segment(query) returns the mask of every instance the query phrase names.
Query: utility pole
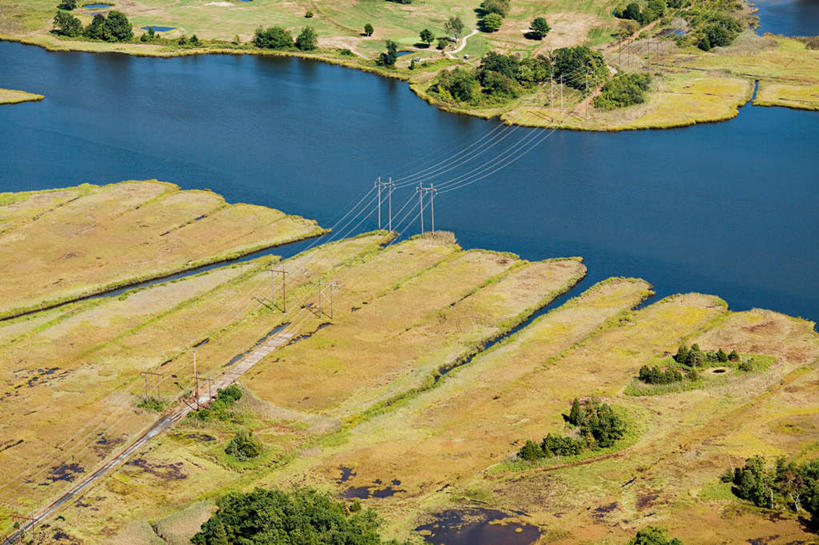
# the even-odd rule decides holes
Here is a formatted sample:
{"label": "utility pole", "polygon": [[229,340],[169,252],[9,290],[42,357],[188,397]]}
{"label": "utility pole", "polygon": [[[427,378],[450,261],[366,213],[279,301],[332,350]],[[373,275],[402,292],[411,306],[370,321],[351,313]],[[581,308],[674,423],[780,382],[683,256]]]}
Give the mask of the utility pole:
{"label": "utility pole", "polygon": [[271,293],[271,301],[275,307],[275,274],[282,274],[282,312],[286,314],[286,277],[287,271],[283,269],[271,269],[272,278]]}
{"label": "utility pole", "polygon": [[12,514],[11,517],[11,521],[14,523],[18,523],[18,531],[21,538],[25,538],[25,524],[28,522],[36,522],[36,520],[32,517],[24,515]]}
{"label": "utility pole", "polygon": [[424,229],[423,206],[423,197],[424,189],[422,183],[419,183],[418,191],[419,195],[420,203],[420,208],[419,212],[420,218],[421,234],[424,235]]}
{"label": "utility pole", "polygon": [[[588,69],[588,67],[586,67],[585,74],[585,80],[586,94],[588,95],[589,90],[588,79],[589,74]],[[587,96],[587,99],[584,99],[585,104],[584,108],[585,118],[588,119],[588,106],[590,101]]]}
{"label": "utility pole", "polygon": [[214,379],[209,377],[204,377],[203,380],[207,381],[208,385],[208,402],[212,401],[213,397],[212,396],[212,391],[211,389]]}
{"label": "utility pole", "polygon": [[[553,114],[554,104],[554,79],[553,74],[554,73],[550,74],[550,107],[552,111],[552,115]],[[551,116],[554,118],[554,115]]]}
{"label": "utility pole", "polygon": [[338,284],[336,281],[332,281],[327,284],[330,289],[330,313],[329,315],[330,319],[333,319],[334,315],[333,297],[334,293],[338,286]]}
{"label": "utility pole", "polygon": [[430,186],[425,188],[422,184],[419,184],[419,192],[421,195],[421,218],[422,234],[424,233],[423,220],[423,194],[427,191],[430,195],[431,219],[431,232],[434,237],[435,234],[434,209],[434,197],[437,192],[437,189],[435,189],[433,184],[430,184]]}
{"label": "utility pole", "polygon": [[561,124],[565,123],[564,122],[564,104],[563,83],[563,76],[561,73],[560,80],[560,85],[561,85],[560,89],[561,109]]}
{"label": "utility pole", "polygon": [[386,186],[387,190],[388,210],[388,229],[392,232],[392,218],[391,195],[394,189],[394,184],[390,177],[388,182],[381,181],[380,176],[375,183],[378,191],[377,205],[378,207],[378,227],[380,231],[382,226],[381,211],[382,207],[381,188]]}
{"label": "utility pole", "polygon": [[198,380],[197,367],[196,350],[194,347],[193,354],[193,361],[194,383],[194,391],[196,408],[198,411],[200,407],[199,404],[199,397]]}
{"label": "utility pole", "polygon": [[158,400],[160,399],[159,380],[162,375],[158,372],[146,371],[142,371],[140,374],[144,376],[145,392],[144,399],[148,400],[148,376],[151,375],[156,377],[155,387],[156,389],[156,399]]}
{"label": "utility pole", "polygon": [[375,182],[375,186],[377,189],[377,196],[378,218],[378,229],[381,230],[381,186],[382,184],[380,175]]}

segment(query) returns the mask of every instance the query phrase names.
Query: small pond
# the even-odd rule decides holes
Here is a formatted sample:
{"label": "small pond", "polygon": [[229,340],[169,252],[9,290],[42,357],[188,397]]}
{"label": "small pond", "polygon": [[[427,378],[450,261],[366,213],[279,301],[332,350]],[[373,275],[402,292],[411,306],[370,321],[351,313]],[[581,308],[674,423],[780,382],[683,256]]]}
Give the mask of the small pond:
{"label": "small pond", "polygon": [[144,26],[140,28],[147,31],[152,28],[155,32],[164,32],[172,30],[173,30],[177,27],[157,26]]}
{"label": "small pond", "polygon": [[413,54],[414,53],[416,53],[413,51],[399,51],[398,53],[397,51],[397,56],[400,57]]}
{"label": "small pond", "polygon": [[100,10],[109,8],[113,6],[113,4],[101,3],[92,3],[94,4],[89,4],[83,5],[84,10],[85,9]]}

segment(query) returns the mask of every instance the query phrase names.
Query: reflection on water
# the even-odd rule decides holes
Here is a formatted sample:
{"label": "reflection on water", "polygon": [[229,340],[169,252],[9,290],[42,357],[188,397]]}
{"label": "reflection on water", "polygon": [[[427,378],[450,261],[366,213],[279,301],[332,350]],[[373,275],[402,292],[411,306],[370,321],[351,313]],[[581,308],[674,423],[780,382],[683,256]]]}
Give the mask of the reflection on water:
{"label": "reflection on water", "polygon": [[808,36],[819,35],[819,0],[755,0],[751,4],[758,8],[759,24],[757,33],[761,35],[765,33],[780,34],[788,36]]}

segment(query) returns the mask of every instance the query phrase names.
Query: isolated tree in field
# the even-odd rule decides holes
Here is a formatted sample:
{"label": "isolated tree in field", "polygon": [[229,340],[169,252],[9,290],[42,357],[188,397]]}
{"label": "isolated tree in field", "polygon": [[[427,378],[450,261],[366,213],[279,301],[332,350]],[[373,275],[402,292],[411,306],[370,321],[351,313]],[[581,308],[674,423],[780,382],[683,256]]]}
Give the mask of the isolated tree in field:
{"label": "isolated tree in field", "polygon": [[318,37],[317,33],[313,28],[308,26],[303,29],[296,39],[296,47],[303,51],[307,51],[316,49],[318,44]]}
{"label": "isolated tree in field", "polygon": [[438,37],[437,40],[437,49],[442,50],[446,48],[451,42],[449,37]]}
{"label": "isolated tree in field", "polygon": [[198,38],[195,34],[193,34],[190,39],[190,44],[196,46],[200,45],[200,42]]}
{"label": "isolated tree in field", "polygon": [[58,11],[53,21],[54,26],[57,33],[65,36],[74,37],[81,35],[83,31],[82,24],[78,18],[65,11]]}
{"label": "isolated tree in field", "polygon": [[65,10],[69,11],[77,8],[78,4],[77,0],[62,0],[60,4],[56,7],[61,10]]}
{"label": "isolated tree in field", "polygon": [[428,29],[423,29],[419,34],[421,41],[429,46],[433,42],[435,38],[432,32]]}
{"label": "isolated tree in field", "polygon": [[369,36],[368,37],[372,35],[374,31],[372,24],[368,23],[367,22],[364,26],[364,32],[365,36]]}
{"label": "isolated tree in field", "polygon": [[491,13],[496,13],[503,17],[506,16],[510,6],[508,0],[484,0],[481,5],[481,9],[484,15]]}
{"label": "isolated tree in field", "polygon": [[482,30],[486,32],[494,32],[498,30],[501,26],[503,22],[503,18],[499,14],[495,13],[490,13],[485,15],[481,21]]}
{"label": "isolated tree in field", "polygon": [[109,34],[114,41],[125,41],[130,40],[133,36],[133,28],[131,24],[123,13],[118,11],[111,11],[108,16],[107,21],[107,26]]}
{"label": "isolated tree in field", "polygon": [[387,51],[380,54],[377,60],[377,64],[381,66],[392,67],[395,63],[397,59],[397,44],[391,40],[386,40],[386,47]]}
{"label": "isolated tree in field", "polygon": [[456,39],[460,38],[465,28],[464,24],[459,16],[450,17],[444,25],[444,29],[447,34],[452,36]]}
{"label": "isolated tree in field", "polygon": [[532,37],[539,40],[543,39],[549,31],[550,27],[547,21],[544,17],[538,17],[531,21],[530,28],[530,33]]}

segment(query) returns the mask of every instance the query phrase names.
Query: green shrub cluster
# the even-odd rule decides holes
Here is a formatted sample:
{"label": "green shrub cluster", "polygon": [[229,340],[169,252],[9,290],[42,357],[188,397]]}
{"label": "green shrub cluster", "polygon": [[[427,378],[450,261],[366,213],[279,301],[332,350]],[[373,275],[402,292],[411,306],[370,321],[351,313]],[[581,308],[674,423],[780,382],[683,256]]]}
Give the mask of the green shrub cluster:
{"label": "green shrub cluster", "polygon": [[217,511],[201,526],[201,530],[190,541],[195,545],[309,545],[323,543],[354,545],[385,545],[378,532],[380,523],[373,510],[359,510],[350,514],[344,504],[335,500],[328,494],[323,494],[310,489],[298,489],[288,492],[258,488],[248,493],[230,493],[217,500]]}
{"label": "green shrub cluster", "polygon": [[627,545],[683,545],[682,541],[676,538],[670,538],[664,529],[652,526],[649,526],[638,531],[635,537],[630,540]]}
{"label": "green shrub cluster", "polygon": [[209,406],[193,412],[188,413],[188,418],[196,418],[202,421],[213,419],[224,421],[228,420],[232,417],[230,409],[242,396],[242,391],[238,385],[233,384],[225,388],[217,390],[217,397],[211,402]]}
{"label": "green shrub cluster", "polygon": [[595,99],[595,106],[600,109],[609,110],[642,103],[645,101],[645,92],[648,90],[651,79],[649,75],[645,74],[619,74],[606,82],[602,89],[600,94]]}
{"label": "green shrub cluster", "polygon": [[296,48],[303,51],[307,51],[316,49],[318,44],[318,34],[311,26],[304,27],[295,40],[289,30],[279,26],[275,26],[264,29],[260,27],[256,29],[253,43],[256,47],[264,49],[289,49]]}
{"label": "green shrub cluster", "polygon": [[251,431],[243,430],[239,430],[225,448],[225,453],[235,458],[240,461],[245,461],[260,456],[263,450],[263,446],[260,441],[254,438]]}
{"label": "green shrub cluster", "polygon": [[774,468],[768,471],[763,457],[755,456],[747,459],[742,468],[735,468],[733,472],[727,470],[721,480],[733,483],[733,491],[738,497],[750,501],[757,506],[771,509],[784,506],[796,512],[803,509],[811,515],[813,524],[819,524],[819,458],[800,464],[788,462],[783,458],[778,459]]}
{"label": "green shrub cluster", "polygon": [[538,444],[530,440],[526,442],[517,455],[521,460],[530,461],[557,456],[568,456],[581,454],[585,451],[609,447],[626,434],[626,424],[624,420],[615,414],[611,406],[592,400],[588,400],[582,404],[575,397],[569,415],[562,415],[566,421],[577,429],[578,437],[561,436],[549,434]]}
{"label": "green shrub cluster", "polygon": [[733,349],[730,354],[726,354],[721,348],[715,352],[711,351],[703,352],[695,342],[689,349],[685,344],[681,344],[673,358],[676,362],[692,368],[700,367],[715,363],[739,362],[740,358],[738,353]]}
{"label": "green shrub cluster", "polygon": [[59,10],[53,19],[54,32],[67,37],[77,37],[81,35],[89,39],[116,42],[130,41],[133,37],[133,29],[131,24],[123,13],[113,10],[107,16],[97,13],[87,27],[83,28],[79,19],[67,12]]}
{"label": "green shrub cluster", "polygon": [[159,399],[152,397],[148,397],[142,399],[137,405],[137,407],[146,410],[157,412],[162,412],[169,406],[169,402]]}
{"label": "green shrub cluster", "polygon": [[578,46],[569,48],[562,48],[554,50],[551,57],[555,79],[578,90],[585,90],[587,85],[590,90],[608,77],[608,69],[601,53],[584,46]]}
{"label": "green shrub cluster", "polygon": [[662,370],[657,366],[650,367],[646,365],[641,367],[638,376],[639,380],[648,384],[670,384],[675,382],[679,382],[683,380],[683,375],[678,369],[670,367],[664,370]]}
{"label": "green shrub cluster", "polygon": [[479,22],[480,29],[485,32],[495,32],[501,27],[504,18],[508,13],[510,6],[509,0],[484,0],[481,4],[480,10],[481,18]]}
{"label": "green shrub cluster", "polygon": [[390,40],[386,40],[386,51],[381,53],[376,61],[377,65],[386,67],[390,67],[394,66],[397,59],[398,58],[397,45],[394,41]]}
{"label": "green shrub cluster", "polygon": [[629,3],[625,8],[616,10],[614,12],[615,17],[637,21],[640,25],[646,25],[663,16],[668,5],[665,0],[649,0],[645,7],[641,8],[639,4],[635,2]]}

